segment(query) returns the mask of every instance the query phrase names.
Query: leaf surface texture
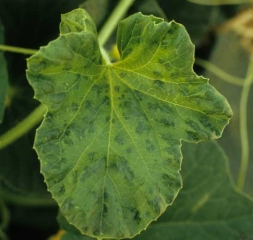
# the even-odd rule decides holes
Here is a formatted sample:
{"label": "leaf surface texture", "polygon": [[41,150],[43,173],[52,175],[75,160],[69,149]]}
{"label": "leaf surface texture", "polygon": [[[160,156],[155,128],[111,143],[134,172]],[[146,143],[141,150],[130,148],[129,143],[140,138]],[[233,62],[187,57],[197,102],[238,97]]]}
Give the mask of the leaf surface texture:
{"label": "leaf surface texture", "polygon": [[121,56],[120,61],[109,65],[104,63],[99,47],[95,25],[87,13],[83,9],[78,9],[62,16],[59,37],[41,49],[28,60],[27,78],[35,91],[35,97],[48,107],[48,111],[36,135],[35,148],[41,161],[41,168],[48,188],[59,205],[62,213],[70,223],[76,226],[81,232],[97,238],[124,238],[133,237],[148,226],[150,222],[157,219],[174,200],[182,186],[182,180],[179,172],[182,158],[181,149],[181,140],[196,142],[219,137],[232,114],[226,99],[207,83],[207,79],[198,76],[192,71],[194,48],[184,27],[174,22],[168,23],[159,18],[138,13],[120,22],[117,34],[117,45]]}

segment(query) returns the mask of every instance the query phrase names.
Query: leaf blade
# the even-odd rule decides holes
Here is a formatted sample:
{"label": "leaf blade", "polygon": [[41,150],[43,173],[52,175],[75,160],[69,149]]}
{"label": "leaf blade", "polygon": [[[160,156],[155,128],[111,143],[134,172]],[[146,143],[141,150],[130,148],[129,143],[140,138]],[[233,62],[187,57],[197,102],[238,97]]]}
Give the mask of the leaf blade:
{"label": "leaf blade", "polygon": [[[120,62],[110,65],[104,65],[93,28],[80,27],[80,19],[88,19],[86,11],[79,9],[70,13],[68,25],[60,36],[29,59],[27,75],[29,82],[34,88],[36,97],[48,107],[48,112],[36,135],[35,148],[41,162],[41,168],[49,189],[58,203],[64,216],[83,233],[99,238],[120,238],[133,237],[148,226],[152,220],[156,220],[174,200],[181,188],[181,176],[179,172],[182,158],[180,148],[182,139],[194,142],[218,137],[227,123],[231,115],[231,111],[225,99],[213,88],[206,84],[207,80],[197,76],[192,72],[193,56],[193,47],[184,28],[176,23],[166,23],[161,19],[136,14],[123,21],[119,26],[118,44],[122,57]],[[175,40],[176,45],[180,38],[186,39],[190,48],[188,65],[178,64],[167,72],[163,65],[152,61],[156,58],[166,57],[169,50],[163,54],[160,48],[162,40],[169,45],[170,37]],[[216,106],[215,116],[220,120],[220,124],[202,117],[203,113],[213,110],[215,104],[206,104],[202,93],[198,95],[199,90],[207,94],[207,100],[218,97],[220,106]],[[184,91],[191,93],[192,104],[201,110],[199,115],[191,113],[191,108],[187,109],[187,96]],[[176,102],[173,98],[178,95],[182,110],[175,109]],[[177,84],[185,84],[194,87],[182,87],[175,89]],[[78,28],[71,21],[77,17]],[[206,122],[199,127],[194,122],[201,124],[201,119]],[[136,32],[126,36],[131,28]],[[154,71],[160,67],[162,72]],[[201,99],[194,103],[194,98]],[[135,30],[138,21],[140,26]],[[182,69],[186,73],[180,75]]]}

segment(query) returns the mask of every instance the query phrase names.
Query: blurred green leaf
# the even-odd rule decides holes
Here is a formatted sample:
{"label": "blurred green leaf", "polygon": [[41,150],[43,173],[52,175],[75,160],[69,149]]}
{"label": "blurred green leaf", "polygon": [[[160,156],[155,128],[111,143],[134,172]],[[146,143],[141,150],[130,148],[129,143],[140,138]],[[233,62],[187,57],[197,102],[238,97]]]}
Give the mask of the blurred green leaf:
{"label": "blurred green leaf", "polygon": [[253,237],[253,200],[244,194],[239,192],[235,187],[230,175],[228,161],[223,151],[216,142],[207,142],[196,145],[184,143],[182,150],[184,157],[184,161],[182,167],[182,174],[184,182],[184,186],[179,195],[172,206],[167,209],[166,213],[161,216],[156,223],[152,224],[145,232],[135,238],[137,240],[193,240],[218,240],[227,240],[250,239]]}
{"label": "blurred green leaf", "polygon": [[159,17],[160,17],[166,20],[167,20],[167,17],[163,10],[160,6],[157,0],[138,0],[140,1],[135,1],[134,6],[133,4],[133,9],[135,12],[139,12],[138,11],[146,15],[154,14],[152,15]]}
{"label": "blurred green leaf", "polygon": [[206,39],[207,35],[211,32],[211,30],[223,21],[224,21],[224,17],[222,12],[219,6],[214,6],[210,7],[210,6],[199,5],[193,4],[185,0],[173,0],[167,1],[160,1],[160,6],[167,16],[168,20],[174,20],[184,25],[189,33],[190,37],[194,44],[198,46],[202,44]]}
{"label": "blurred green leaf", "polygon": [[253,3],[253,0],[187,0],[187,1],[198,4],[203,5],[223,5],[238,4]]}
{"label": "blurred green leaf", "polygon": [[[7,94],[8,84],[8,78],[7,67],[6,62],[4,56],[4,52],[0,51],[0,123],[2,122],[3,118],[4,111],[5,107],[5,103]],[[0,23],[0,44],[4,44],[4,30],[2,25]]]}
{"label": "blurred green leaf", "polygon": [[86,1],[80,5],[80,7],[85,9],[90,15],[94,21],[97,27],[98,26],[101,24],[105,17],[107,13],[108,9],[109,0],[88,0]]}

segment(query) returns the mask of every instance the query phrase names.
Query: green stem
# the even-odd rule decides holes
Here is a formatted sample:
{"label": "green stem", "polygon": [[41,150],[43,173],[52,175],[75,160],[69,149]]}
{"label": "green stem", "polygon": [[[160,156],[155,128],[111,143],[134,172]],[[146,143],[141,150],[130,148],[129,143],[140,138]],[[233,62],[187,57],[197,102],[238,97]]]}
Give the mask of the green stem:
{"label": "green stem", "polygon": [[202,59],[198,59],[198,57],[195,61],[196,64],[200,66],[209,71],[223,80],[231,84],[237,85],[240,86],[244,86],[244,79],[237,77],[231,75],[221,69],[208,61]]}
{"label": "green stem", "polygon": [[120,0],[118,5],[115,8],[106,22],[103,26],[98,35],[98,40],[101,47],[103,47],[106,42],[113,32],[117,26],[119,21],[122,19],[135,0]]}
{"label": "green stem", "polygon": [[11,52],[24,54],[31,55],[35,54],[37,51],[38,50],[23,48],[17,47],[5,45],[0,45],[0,51],[6,51]]}
{"label": "green stem", "polygon": [[0,199],[0,206],[1,212],[0,210],[1,216],[2,223],[1,221],[0,225],[0,229],[4,230],[7,229],[8,226],[10,221],[10,214],[8,209],[6,205],[2,199]]}
{"label": "green stem", "polygon": [[56,202],[51,198],[45,198],[39,197],[41,198],[29,196],[24,196],[17,194],[13,194],[6,192],[0,192],[0,197],[2,197],[6,202],[11,203],[17,205],[29,207],[52,207],[57,206]]}
{"label": "green stem", "polygon": [[237,186],[238,186],[239,190],[243,191],[246,176],[249,158],[249,144],[248,140],[247,119],[247,105],[250,89],[250,85],[252,84],[253,80],[253,54],[250,58],[247,74],[244,83],[241,95],[240,104],[240,125],[241,145],[241,162]]}
{"label": "green stem", "polygon": [[4,148],[19,138],[26,133],[41,121],[43,117],[46,112],[47,108],[46,109],[45,105],[42,104],[36,108],[32,113],[21,122],[11,129],[2,135],[0,137],[0,149],[2,149]]}

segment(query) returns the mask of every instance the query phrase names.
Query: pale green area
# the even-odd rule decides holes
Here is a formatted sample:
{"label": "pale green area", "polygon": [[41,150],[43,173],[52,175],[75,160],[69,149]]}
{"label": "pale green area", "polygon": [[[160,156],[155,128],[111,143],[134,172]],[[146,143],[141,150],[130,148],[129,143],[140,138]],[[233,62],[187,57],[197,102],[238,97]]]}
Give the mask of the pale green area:
{"label": "pale green area", "polygon": [[196,144],[183,144],[182,151],[184,156],[184,160],[182,166],[182,176],[184,180],[184,188],[180,191],[179,195],[172,206],[167,209],[166,213],[162,215],[157,222],[153,224],[145,231],[135,238],[137,240],[176,240],[180,239],[189,240],[218,240],[228,240],[249,239],[253,239],[253,230],[252,226],[253,218],[253,201],[245,194],[239,193],[232,181],[229,169],[227,157],[217,143],[211,142]]}
{"label": "pale green area", "polygon": [[35,148],[41,161],[41,170],[50,191],[60,207],[62,213],[70,223],[74,225],[82,232],[99,239],[108,238],[125,238],[132,237],[148,226],[150,222],[158,218],[174,200],[182,186],[180,171],[182,158],[181,149],[181,140],[194,142],[219,138],[232,113],[226,99],[207,83],[207,79],[197,76],[192,69],[194,48],[184,27],[174,22],[168,23],[159,18],[135,14],[120,22],[117,37],[117,43],[121,58],[118,63],[106,65],[103,60],[98,42],[95,25],[87,13],[80,8],[62,16],[61,33],[59,37],[44,47],[28,60],[27,78],[35,91],[35,97],[48,107],[48,111],[36,135]]}
{"label": "pale green area", "polygon": [[[0,51],[0,123],[2,122],[3,118],[4,111],[5,107],[5,101],[7,93],[8,85],[8,76],[6,62],[4,56],[4,52]],[[4,30],[2,26],[0,24],[0,43],[1,45],[4,41]]]}

